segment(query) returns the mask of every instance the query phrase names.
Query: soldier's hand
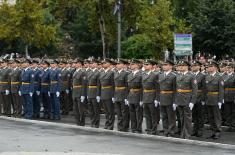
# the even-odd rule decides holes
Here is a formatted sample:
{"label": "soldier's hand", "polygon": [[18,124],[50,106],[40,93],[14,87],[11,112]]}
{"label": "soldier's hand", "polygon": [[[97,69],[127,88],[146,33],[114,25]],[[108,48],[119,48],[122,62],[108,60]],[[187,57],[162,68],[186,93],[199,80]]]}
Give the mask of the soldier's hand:
{"label": "soldier's hand", "polygon": [[57,98],[58,97],[60,96],[60,92],[57,91],[56,94]]}
{"label": "soldier's hand", "polygon": [[97,96],[96,99],[99,104],[100,101],[100,96]]}
{"label": "soldier's hand", "polygon": [[176,111],[177,106],[174,102],[173,105],[173,111]]}
{"label": "soldier's hand", "polygon": [[112,101],[114,104],[115,102],[115,98],[113,96]]}
{"label": "soldier's hand", "polygon": [[81,96],[81,102],[83,103],[85,99],[85,96]]}
{"label": "soldier's hand", "polygon": [[220,102],[218,104],[220,110],[222,107],[222,103]]}
{"label": "soldier's hand", "polygon": [[37,95],[39,96],[40,95],[40,91],[36,91]]}
{"label": "soldier's hand", "polygon": [[125,105],[129,106],[129,102],[126,98],[125,101],[124,99]]}
{"label": "soldier's hand", "polygon": [[191,111],[192,110],[194,106],[194,104],[193,103],[189,103],[189,107]]}
{"label": "soldier's hand", "polygon": [[159,104],[161,103],[156,100],[154,100],[155,107],[156,107],[157,109],[158,105],[161,105]]}
{"label": "soldier's hand", "polygon": [[48,92],[48,96],[50,97],[50,92]]}
{"label": "soldier's hand", "polygon": [[205,105],[205,101],[203,101],[201,102],[203,106]]}
{"label": "soldier's hand", "polygon": [[18,91],[19,96],[23,95],[21,93],[21,91]]}
{"label": "soldier's hand", "polygon": [[140,103],[139,103],[141,107],[143,106],[143,102],[141,100]]}
{"label": "soldier's hand", "polygon": [[6,95],[9,95],[10,91],[9,93],[9,90],[5,90]]}
{"label": "soldier's hand", "polygon": [[67,89],[66,88],[66,93],[69,94],[69,90]]}
{"label": "soldier's hand", "polygon": [[29,92],[30,97],[34,96],[33,95],[33,93],[31,92]]}

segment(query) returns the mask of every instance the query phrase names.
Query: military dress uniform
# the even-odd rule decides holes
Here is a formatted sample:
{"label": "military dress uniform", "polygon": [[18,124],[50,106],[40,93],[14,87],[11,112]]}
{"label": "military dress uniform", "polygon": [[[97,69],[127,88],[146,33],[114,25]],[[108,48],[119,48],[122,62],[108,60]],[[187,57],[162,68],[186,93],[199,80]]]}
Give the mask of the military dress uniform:
{"label": "military dress uniform", "polygon": [[226,123],[229,127],[229,131],[235,131],[235,99],[235,74],[231,72],[232,73],[228,73],[226,78],[224,80],[224,102],[225,100],[224,108],[224,112]]}
{"label": "military dress uniform", "polygon": [[[181,124],[181,138],[183,138],[187,139],[191,136],[192,132],[192,112],[189,106],[196,103],[197,91],[198,90],[197,83],[195,76],[190,72],[188,70],[188,72],[180,74],[180,75],[176,77],[176,92],[175,102],[177,106],[177,110],[179,111],[180,120]],[[190,66],[188,62],[187,61],[183,61],[179,64],[181,65],[185,65]]]}
{"label": "military dress uniform", "polygon": [[[194,121],[193,130],[193,136],[201,137],[203,134],[204,121],[203,114],[204,116],[203,110],[203,106],[205,103],[205,74],[204,74],[199,71],[197,72],[199,73],[194,73],[195,76],[197,81],[198,86],[197,97],[196,103],[193,109],[193,123]],[[199,65],[201,65],[200,63]]]}
{"label": "military dress uniform", "polygon": [[10,75],[11,69],[9,67],[6,67],[2,68],[0,76],[0,86],[1,100],[3,109],[1,110],[3,110],[3,114],[9,116],[11,115],[11,106],[12,102],[11,104],[10,87]]}
{"label": "military dress uniform", "polygon": [[[222,123],[220,108],[221,108],[219,104],[219,103],[222,104],[224,96],[224,82],[221,76],[217,71],[214,75],[208,74],[206,75],[205,80],[206,86],[205,84],[206,90],[206,103],[208,111],[209,122],[212,130],[212,136],[207,138],[219,139],[222,128],[221,130],[221,121]],[[218,66],[216,62],[210,62],[210,65]]]}
{"label": "military dress uniform", "polygon": [[[159,89],[160,95],[159,94],[160,109],[162,118],[163,130],[165,136],[174,136],[176,128],[176,109],[173,109],[173,103],[175,103],[176,87],[176,74],[172,71],[167,72],[169,73],[164,72],[159,75],[159,85],[160,91]],[[165,62],[173,65],[175,64],[172,62]]]}
{"label": "military dress uniform", "polygon": [[106,129],[113,130],[115,118],[114,108],[114,104],[112,100],[113,97],[114,99],[114,74],[112,70],[109,69],[101,72],[100,73],[99,79],[101,91],[100,92],[101,101],[103,104],[105,112],[105,116],[106,120],[104,129],[105,128]]}
{"label": "military dress uniform", "polygon": [[138,72],[133,72],[128,75],[128,94],[127,101],[129,105],[130,116],[131,124],[131,128],[132,132],[134,132],[141,133],[142,131],[143,113],[143,105],[141,105],[143,92],[142,91],[142,74],[140,70],[136,71]]}
{"label": "military dress uniform", "polygon": [[86,88],[85,77],[86,79],[85,73],[83,68],[80,68],[76,70],[73,75],[72,92],[72,94],[74,106],[75,117],[77,125],[81,126],[85,126],[85,114],[86,110],[85,101],[85,90],[86,92],[85,86]]}
{"label": "military dress uniform", "polygon": [[[34,76],[33,71],[32,69],[28,67],[28,68],[22,70],[21,75],[21,83],[20,90],[19,94],[22,95],[23,101],[23,113],[25,118],[27,119],[31,119],[33,115],[33,99],[32,99],[34,88]],[[26,60],[29,61],[31,60]]]}
{"label": "military dress uniform", "polygon": [[130,118],[129,117],[129,109],[128,105],[125,104],[125,100],[127,99],[128,86],[127,79],[129,72],[125,70],[119,70],[121,71],[116,71],[114,74],[115,91],[114,93],[115,103],[115,107],[117,115],[118,122],[117,123],[117,127],[118,131],[128,131]]}
{"label": "military dress uniform", "polygon": [[[50,74],[51,70],[50,68],[46,68],[41,71],[41,76],[40,74],[41,79],[41,83],[39,84],[41,84],[40,89],[41,93],[41,97],[43,105],[43,118],[48,119],[50,118],[52,110],[51,112],[51,110],[52,106],[51,108],[50,93]],[[48,63],[49,65],[49,62],[42,62],[44,63]]]}
{"label": "military dress uniform", "polygon": [[96,69],[92,69],[90,70],[87,76],[87,92],[88,106],[90,114],[91,123],[91,127],[99,128],[100,122],[100,110],[101,106],[100,99],[100,88],[99,77],[100,73],[99,73],[98,69],[94,68]]}
{"label": "military dress uniform", "polygon": [[40,78],[41,73],[41,69],[39,68],[35,68],[34,70],[33,68],[34,76],[34,87],[33,102],[33,108],[34,118],[38,118],[40,117],[41,101],[41,93],[40,95],[41,83],[40,85],[41,81],[41,76]]}
{"label": "military dress uniform", "polygon": [[61,78],[62,82],[61,93],[61,106],[62,114],[66,115],[68,114],[70,109],[68,108],[70,107],[69,105],[70,103],[71,105],[69,96],[70,90],[69,86],[70,79],[70,75],[71,77],[69,70],[66,69],[68,68],[63,68],[61,71]]}
{"label": "military dress uniform", "polygon": [[21,83],[20,80],[21,82],[20,76],[21,78],[21,72],[22,70],[18,67],[14,68],[13,68],[10,75],[11,83],[11,93],[13,108],[13,116],[16,117],[21,117],[22,113],[22,98],[19,96],[19,92]]}
{"label": "military dress uniform", "polygon": [[[52,111],[51,117],[56,120],[60,120],[61,119],[60,114],[60,96],[62,84],[61,75],[61,70],[59,68],[55,68],[50,70],[50,94],[51,108],[52,106],[51,113]],[[57,63],[56,61],[55,63]]]}

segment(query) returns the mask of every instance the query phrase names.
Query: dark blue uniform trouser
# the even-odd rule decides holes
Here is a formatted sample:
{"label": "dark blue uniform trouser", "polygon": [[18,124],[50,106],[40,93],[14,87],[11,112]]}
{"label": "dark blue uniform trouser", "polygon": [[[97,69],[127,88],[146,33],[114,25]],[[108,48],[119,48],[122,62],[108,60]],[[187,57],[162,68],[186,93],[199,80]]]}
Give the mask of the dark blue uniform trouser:
{"label": "dark blue uniform trouser", "polygon": [[33,101],[32,97],[28,94],[24,94],[22,95],[23,99],[23,105],[24,117],[27,119],[31,119],[33,115]]}
{"label": "dark blue uniform trouser", "polygon": [[49,118],[51,113],[51,107],[50,96],[49,98],[48,93],[43,93],[41,94],[42,96],[42,101],[44,109],[44,118]]}
{"label": "dark blue uniform trouser", "polygon": [[58,97],[57,98],[56,93],[51,93],[50,95],[52,110],[52,115],[54,119],[60,119],[60,97]]}
{"label": "dark blue uniform trouser", "polygon": [[39,116],[40,114],[40,107],[41,109],[40,102],[40,97],[42,96],[38,95],[36,94],[38,93],[34,93],[33,96],[33,112],[34,116]]}

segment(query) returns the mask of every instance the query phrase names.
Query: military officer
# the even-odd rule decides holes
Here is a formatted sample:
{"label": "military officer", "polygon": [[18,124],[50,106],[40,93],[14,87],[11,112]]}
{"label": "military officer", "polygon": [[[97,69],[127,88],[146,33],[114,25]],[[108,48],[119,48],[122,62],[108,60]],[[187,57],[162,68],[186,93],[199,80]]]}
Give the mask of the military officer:
{"label": "military officer", "polygon": [[11,106],[10,89],[10,74],[11,70],[9,66],[8,68],[8,60],[3,60],[2,65],[1,73],[0,78],[0,91],[2,100],[3,110],[3,114],[7,116],[11,116]]}
{"label": "military officer", "polygon": [[146,128],[147,134],[151,134],[154,135],[158,134],[157,128],[158,124],[158,118],[159,118],[157,109],[159,109],[159,103],[158,99],[159,94],[158,75],[153,72],[153,66],[155,65],[155,61],[151,60],[146,60],[144,63],[144,69],[145,71],[142,76],[142,80],[143,96],[143,100],[142,98],[144,110],[146,121]]}
{"label": "military officer", "polygon": [[220,110],[222,106],[224,94],[224,83],[223,79],[219,73],[218,72],[218,66],[217,62],[213,61],[211,61],[210,63],[209,61],[208,67],[207,69],[208,73],[205,78],[206,84],[206,101],[208,112],[209,121],[212,131],[212,135],[209,137],[208,138],[216,139],[220,138],[221,128],[221,115]]}
{"label": "military officer", "polygon": [[163,131],[165,136],[174,136],[176,128],[176,106],[175,102],[176,88],[176,75],[173,71],[174,62],[173,62],[170,60],[166,60],[166,61],[162,63],[163,72],[159,75],[159,82],[158,80],[159,86],[159,93],[160,91],[159,99],[161,111],[163,127]]}
{"label": "military officer", "polygon": [[193,132],[192,136],[194,136],[201,137],[203,134],[203,128],[204,124],[203,115],[203,107],[205,104],[205,74],[201,73],[200,70],[202,64],[198,61],[194,61],[191,68],[193,74],[195,75],[197,82],[198,86],[197,97],[196,103],[193,109],[193,122],[194,120]]}
{"label": "military officer", "polygon": [[86,78],[85,74],[85,70],[82,68],[83,64],[83,61],[80,59],[78,59],[74,61],[76,63],[75,66],[76,69],[74,73],[73,74],[72,92],[73,101],[74,103],[74,107],[75,117],[77,125],[81,126],[85,126],[85,116],[86,108],[85,104],[86,104],[85,100],[86,96],[85,98],[86,92],[85,94],[86,88],[86,83],[85,78]]}
{"label": "military officer", "polygon": [[117,115],[118,122],[117,123],[117,127],[118,131],[122,131],[127,132],[129,127],[129,109],[128,105],[124,104],[127,99],[127,93],[128,87],[127,78],[129,73],[126,69],[126,66],[128,63],[129,62],[123,59],[119,59],[115,62],[117,63],[116,66],[117,71],[115,73],[114,71],[114,76],[115,90],[114,95],[115,107]]}
{"label": "military officer", "polygon": [[34,76],[34,84],[33,101],[33,117],[36,118],[40,118],[41,101],[40,86],[41,86],[40,81],[41,83],[41,76],[40,78],[41,72],[41,70],[38,65],[40,63],[40,59],[36,58],[32,60],[31,68],[32,68]]}
{"label": "military officer", "polygon": [[89,73],[86,75],[87,79],[87,92],[88,106],[90,114],[91,123],[91,127],[99,128],[100,122],[100,110],[101,106],[100,95],[100,83],[99,76],[100,74],[97,68],[98,66],[99,61],[95,59],[94,58],[91,62],[91,65],[88,65],[91,67]]}
{"label": "military officer", "polygon": [[62,60],[61,62],[60,60],[61,76],[62,83],[61,92],[61,105],[62,115],[68,115],[69,113],[69,96],[70,90],[69,86],[70,78],[70,73],[68,69],[66,68],[67,62],[66,60]]}
{"label": "military officer", "polygon": [[22,71],[19,65],[20,65],[21,62],[18,60],[13,60],[12,63],[12,70],[10,74],[11,92],[12,101],[13,107],[13,116],[16,117],[21,117],[22,111],[22,99],[19,95],[19,93],[18,93],[20,88],[21,82],[20,83],[21,79],[20,80],[21,76],[21,71]]}
{"label": "military officer", "polygon": [[131,124],[131,131],[135,133],[142,133],[143,112],[143,107],[142,94],[143,96],[142,89],[142,74],[140,69],[141,67],[141,63],[139,60],[133,59],[131,61],[131,66],[130,66],[132,73],[131,72],[128,76],[128,95],[127,99],[126,104],[129,105],[130,116]]}
{"label": "military officer", "polygon": [[228,63],[226,67],[227,69],[227,75],[225,79],[224,80],[224,102],[225,100],[224,108],[224,112],[226,123],[229,127],[228,131],[233,132],[235,131],[235,102],[235,82],[234,65],[232,63]]}
{"label": "military officer", "polygon": [[100,72],[99,80],[101,91],[100,93],[101,101],[103,104],[105,112],[106,117],[105,115],[106,120],[105,125],[105,129],[113,130],[115,118],[114,107],[114,101],[115,103],[114,96],[114,91],[115,87],[114,82],[114,72],[113,72],[111,67],[114,62],[109,59],[104,59],[102,63],[103,63],[103,71]]}
{"label": "military officer", "polygon": [[181,125],[181,138],[188,139],[189,139],[192,133],[192,110],[196,101],[198,87],[197,86],[197,81],[194,75],[190,72],[189,71],[190,63],[186,61],[179,61],[181,62],[177,65],[181,66],[181,72],[180,76],[177,76],[176,79],[176,92],[175,102],[177,106],[178,112],[179,110],[179,114]]}
{"label": "military officer", "polygon": [[39,84],[41,84],[40,88],[42,101],[43,105],[43,118],[48,119],[50,119],[51,114],[51,110],[50,93],[50,69],[51,71],[50,66],[50,61],[48,60],[43,60],[41,63],[41,67],[42,69],[40,77],[41,81],[41,83]]}
{"label": "military officer", "polygon": [[50,81],[50,97],[52,109],[51,108],[52,113],[51,115],[52,119],[56,120],[60,120],[61,119],[60,114],[60,99],[62,83],[61,76],[61,71],[59,67],[58,68],[59,61],[57,60],[53,60],[50,64],[51,68],[49,77]]}
{"label": "military officer", "polygon": [[22,63],[23,70],[22,68],[21,77],[21,84],[20,88],[19,95],[22,96],[23,100],[23,110],[24,118],[28,119],[32,119],[33,113],[33,98],[32,100],[34,89],[34,74],[32,69],[30,68],[31,60],[27,59]]}

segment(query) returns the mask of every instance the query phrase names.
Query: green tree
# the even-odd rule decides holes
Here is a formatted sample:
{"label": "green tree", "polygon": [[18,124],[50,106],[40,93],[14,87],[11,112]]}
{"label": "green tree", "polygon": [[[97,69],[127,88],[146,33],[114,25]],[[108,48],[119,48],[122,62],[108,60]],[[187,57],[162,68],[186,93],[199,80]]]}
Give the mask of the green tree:
{"label": "green tree", "polygon": [[54,23],[44,23],[46,22],[45,17],[45,11],[42,4],[43,1],[38,0],[36,3],[34,0],[18,0],[17,2],[16,0],[16,5],[10,6],[6,3],[0,8],[0,16],[3,18],[0,18],[0,27],[4,27],[5,28],[0,30],[4,32],[0,34],[0,39],[2,39],[10,41],[15,40],[20,40],[20,41],[24,46],[26,56],[29,56],[28,49],[30,46],[34,46],[38,48],[44,48],[48,46],[57,42],[57,38],[56,34],[57,34],[58,27],[59,26]]}
{"label": "green tree", "polygon": [[235,55],[234,53],[235,49],[235,37],[234,33],[235,27],[235,2],[232,0],[214,0],[216,1],[208,0],[200,0],[197,5],[194,13],[190,15],[190,17],[194,34],[194,50],[201,51],[208,53],[214,54],[220,57],[226,54],[231,54]]}

